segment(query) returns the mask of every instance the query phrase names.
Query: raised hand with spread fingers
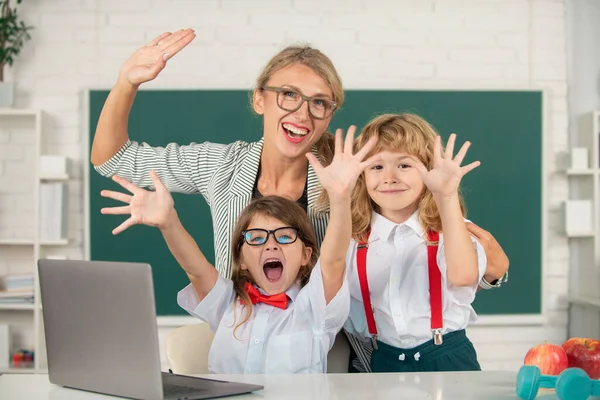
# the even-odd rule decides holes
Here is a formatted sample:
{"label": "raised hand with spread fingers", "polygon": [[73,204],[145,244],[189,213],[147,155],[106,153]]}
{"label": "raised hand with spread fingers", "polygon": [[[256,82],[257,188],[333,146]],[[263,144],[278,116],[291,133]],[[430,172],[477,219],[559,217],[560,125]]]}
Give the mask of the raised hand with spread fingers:
{"label": "raised hand with spread fingers", "polygon": [[184,228],[174,208],[174,202],[172,196],[163,184],[154,170],[149,173],[155,189],[155,191],[149,191],[138,187],[122,178],[116,176],[112,179],[132,194],[127,194],[103,189],[101,196],[128,204],[123,206],[107,207],[101,210],[102,214],[123,215],[131,215],[128,219],[111,232],[116,235],[136,224],[142,224],[159,228],[171,252],[177,261],[187,274],[199,300],[205,297],[214,285],[218,277],[218,273],[214,267],[205,257],[194,240]]}
{"label": "raised hand with spread fingers", "polygon": [[165,68],[167,61],[174,56],[191,42],[195,37],[194,29],[183,29],[173,33],[165,32],[158,36],[134,52],[121,68],[119,74],[119,79],[137,87],[141,84],[155,79],[161,71]]}
{"label": "raised hand with spread fingers", "polygon": [[124,206],[111,207],[101,208],[102,214],[122,215],[130,214],[130,217],[111,232],[116,235],[136,224],[141,224],[161,228],[165,228],[169,221],[169,218],[173,216],[174,208],[174,202],[172,197],[160,180],[155,171],[151,171],[150,175],[156,191],[151,191],[140,188],[122,178],[117,176],[113,176],[113,180],[131,193],[131,195],[115,191],[105,190],[101,191],[101,196],[122,202],[128,204]]}
{"label": "raised hand with spread fingers", "polygon": [[440,196],[449,197],[458,194],[458,189],[463,176],[480,165],[480,161],[475,161],[465,166],[460,166],[463,161],[470,146],[470,142],[465,142],[454,158],[453,156],[454,146],[456,139],[456,134],[451,134],[445,150],[442,156],[441,142],[441,138],[437,135],[434,145],[434,149],[433,168],[429,171],[420,161],[417,167],[425,184],[434,196]]}

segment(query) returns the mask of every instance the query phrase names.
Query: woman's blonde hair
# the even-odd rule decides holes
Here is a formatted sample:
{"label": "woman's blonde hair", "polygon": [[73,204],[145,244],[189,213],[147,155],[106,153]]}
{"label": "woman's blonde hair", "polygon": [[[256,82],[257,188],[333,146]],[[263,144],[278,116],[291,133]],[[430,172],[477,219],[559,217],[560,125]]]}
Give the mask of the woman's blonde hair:
{"label": "woman's blonde hair", "polygon": [[[256,90],[258,90],[267,84],[272,75],[278,71],[291,65],[300,64],[310,68],[325,81],[331,90],[333,95],[333,101],[337,103],[337,110],[341,107],[344,101],[344,93],[341,79],[330,58],[317,49],[314,48],[309,45],[292,45],[285,48],[275,55],[271,59],[266,65],[256,81]],[[324,165],[330,164],[333,158],[334,152],[334,138],[332,134],[326,131],[315,144],[315,145],[320,162]]]}
{"label": "woman's blonde hair", "polygon": [[319,257],[316,237],[311,223],[304,209],[294,201],[278,196],[266,196],[254,200],[247,205],[239,217],[232,236],[232,280],[236,294],[234,302],[234,325],[237,320],[235,309],[240,299],[245,308],[245,315],[241,322],[235,326],[234,332],[249,319],[252,313],[252,304],[245,288],[246,282],[256,284],[248,270],[241,269],[242,257],[242,248],[244,244],[243,231],[247,229],[252,221],[257,216],[268,216],[279,220],[286,226],[298,228],[298,239],[302,242],[304,247],[312,249],[311,257],[306,265],[301,266],[298,272],[297,279],[302,287],[307,284],[311,272]]}
{"label": "woman's blonde hair", "polygon": [[[402,113],[404,114],[385,114],[372,119],[363,129],[355,142],[355,152],[362,148],[372,136],[378,137],[377,145],[370,151],[366,158],[383,151],[400,151],[405,152],[416,157],[425,165],[428,170],[433,167],[433,154],[435,137],[439,135],[434,128],[422,118],[414,114]],[[372,211],[379,212],[379,207],[371,199],[366,188],[364,172],[357,181],[352,197],[352,211],[353,237],[358,241],[366,240],[371,221]],[[417,202],[420,222],[425,232],[430,231],[441,232],[442,226],[438,208],[429,189],[425,186]],[[459,192],[460,205],[464,216],[466,211],[462,197]]]}

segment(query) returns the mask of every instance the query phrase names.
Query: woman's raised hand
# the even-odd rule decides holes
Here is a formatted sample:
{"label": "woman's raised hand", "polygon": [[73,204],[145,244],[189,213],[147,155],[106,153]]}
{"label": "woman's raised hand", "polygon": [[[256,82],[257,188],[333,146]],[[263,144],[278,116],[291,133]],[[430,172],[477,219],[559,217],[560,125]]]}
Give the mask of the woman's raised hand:
{"label": "woman's raised hand", "polygon": [[193,29],[184,29],[173,33],[167,32],[160,35],[136,51],[124,64],[120,69],[119,80],[136,87],[145,82],[153,80],[163,70],[166,65],[167,60],[171,58],[175,55],[191,42],[196,36]]}

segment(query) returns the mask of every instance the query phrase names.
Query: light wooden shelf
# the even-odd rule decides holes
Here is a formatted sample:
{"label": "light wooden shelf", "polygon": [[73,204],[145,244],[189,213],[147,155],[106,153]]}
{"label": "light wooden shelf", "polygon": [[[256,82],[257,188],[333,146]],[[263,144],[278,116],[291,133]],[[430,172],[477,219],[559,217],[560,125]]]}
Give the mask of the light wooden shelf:
{"label": "light wooden shelf", "polygon": [[572,169],[568,169],[565,173],[569,176],[593,176],[599,170],[595,169],[584,169],[578,170]]}
{"label": "light wooden shelf", "polygon": [[572,238],[585,238],[590,237],[590,238],[595,236],[595,233],[592,231],[588,231],[590,232],[568,232],[566,233],[567,237]]}
{"label": "light wooden shelf", "polygon": [[40,112],[39,110],[31,109],[5,108],[0,108],[0,116],[19,116],[32,117],[36,117],[38,116]]}
{"label": "light wooden shelf", "polygon": [[[35,243],[33,239],[23,238],[4,238],[0,240],[0,245],[9,246],[29,246]],[[68,239],[60,239],[56,240],[40,240],[39,244],[45,246],[59,246],[66,245],[69,243]]]}
{"label": "light wooden shelf", "polygon": [[33,303],[0,303],[0,311],[6,310],[11,311],[23,311],[34,310],[35,306]]}
{"label": "light wooden shelf", "polygon": [[34,243],[33,239],[25,238],[0,238],[0,245],[15,246],[33,245]]}
{"label": "light wooden shelf", "polygon": [[0,368],[0,374],[4,373],[7,374],[32,374],[36,372],[34,368]]}
{"label": "light wooden shelf", "polygon": [[58,240],[50,240],[52,241],[44,240],[40,241],[40,245],[49,246],[58,246],[65,245],[69,244],[68,239],[60,239]]}
{"label": "light wooden shelf", "polygon": [[43,181],[68,181],[69,179],[69,175],[65,174],[61,175],[53,176],[40,176],[40,180]]}
{"label": "light wooden shelf", "polygon": [[596,297],[574,296],[570,296],[568,300],[570,303],[585,306],[592,307],[600,309],[600,297]]}

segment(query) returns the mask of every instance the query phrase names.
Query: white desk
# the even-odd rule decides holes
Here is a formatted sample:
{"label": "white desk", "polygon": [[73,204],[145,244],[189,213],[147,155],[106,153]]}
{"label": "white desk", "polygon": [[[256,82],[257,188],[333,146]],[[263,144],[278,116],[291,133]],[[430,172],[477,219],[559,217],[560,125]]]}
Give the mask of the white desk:
{"label": "white desk", "polygon": [[[276,400],[289,399],[356,399],[360,400],[381,399],[400,400],[405,399],[458,400],[481,399],[491,400],[516,399],[515,390],[516,372],[467,372],[465,373],[422,373],[400,374],[348,374],[308,375],[212,375],[207,377],[217,379],[252,383],[264,385],[265,389],[252,394],[230,397],[230,399],[272,399]],[[106,400],[112,397],[59,387],[51,384],[45,374],[16,374],[0,376],[0,399],[21,400]],[[542,398],[548,400],[556,397],[551,396]]]}

